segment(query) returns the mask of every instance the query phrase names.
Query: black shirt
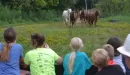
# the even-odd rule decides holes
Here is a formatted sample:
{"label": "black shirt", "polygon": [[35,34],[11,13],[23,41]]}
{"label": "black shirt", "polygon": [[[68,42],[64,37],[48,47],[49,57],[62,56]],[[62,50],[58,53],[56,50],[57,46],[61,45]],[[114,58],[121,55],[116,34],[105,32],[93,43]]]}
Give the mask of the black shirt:
{"label": "black shirt", "polygon": [[86,70],[85,75],[94,75],[98,72],[98,68],[93,65],[89,68],[91,69]]}
{"label": "black shirt", "polygon": [[119,65],[111,65],[109,66],[104,68],[100,71],[95,74],[96,75],[125,75],[125,74],[122,69]]}

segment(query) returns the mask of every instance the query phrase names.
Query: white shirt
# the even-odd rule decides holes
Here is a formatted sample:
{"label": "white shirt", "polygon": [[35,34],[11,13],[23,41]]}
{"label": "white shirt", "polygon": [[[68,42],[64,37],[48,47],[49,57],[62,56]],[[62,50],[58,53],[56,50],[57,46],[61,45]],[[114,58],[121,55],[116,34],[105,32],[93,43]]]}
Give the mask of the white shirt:
{"label": "white shirt", "polygon": [[125,74],[126,70],[125,67],[122,61],[122,55],[120,53],[120,55],[113,58],[113,60],[116,64],[120,65],[124,72]]}

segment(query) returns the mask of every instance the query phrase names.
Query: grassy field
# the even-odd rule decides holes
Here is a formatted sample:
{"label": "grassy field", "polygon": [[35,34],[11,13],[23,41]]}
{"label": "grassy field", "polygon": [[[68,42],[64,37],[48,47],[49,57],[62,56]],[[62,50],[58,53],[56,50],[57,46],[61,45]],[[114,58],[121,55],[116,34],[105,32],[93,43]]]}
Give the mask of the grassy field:
{"label": "grassy field", "polygon": [[[46,41],[52,49],[56,52],[61,56],[64,57],[65,54],[71,51],[70,47],[69,49],[69,44],[72,37],[78,36],[79,37],[83,40],[84,44],[84,47],[80,50],[86,52],[89,57],[91,57],[92,51],[98,48],[102,47],[102,45],[104,45],[109,38],[109,37],[116,36],[120,37],[122,41],[123,42],[127,34],[130,33],[130,17],[128,16],[116,16],[114,17],[103,18],[99,20],[96,27],[90,27],[84,24],[78,24],[73,28],[68,27],[61,22],[45,22],[33,23],[21,24],[17,24],[13,25],[13,24],[8,25],[4,25],[0,27],[0,41],[3,41],[3,32],[6,27],[13,26],[16,30],[18,34],[17,43],[19,43],[23,45],[24,49],[24,53],[32,49],[30,45],[30,35],[37,32],[42,34],[45,35],[46,39]],[[119,21],[120,22],[113,23],[107,22],[112,19],[118,19]]]}

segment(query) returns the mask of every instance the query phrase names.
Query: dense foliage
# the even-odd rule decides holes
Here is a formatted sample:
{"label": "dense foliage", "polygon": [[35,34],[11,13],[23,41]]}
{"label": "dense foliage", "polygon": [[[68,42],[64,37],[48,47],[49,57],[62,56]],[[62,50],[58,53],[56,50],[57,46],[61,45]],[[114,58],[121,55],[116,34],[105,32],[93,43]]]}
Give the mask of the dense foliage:
{"label": "dense foliage", "polygon": [[99,0],[99,1],[96,5],[96,7],[100,9],[102,11],[102,15],[105,17],[108,16],[112,16],[121,14],[124,15],[128,15],[130,12],[130,8],[129,10],[130,4],[130,0]]}
{"label": "dense foliage", "polygon": [[[0,11],[0,24],[18,23],[27,22],[34,22],[46,20],[49,21],[60,21],[61,19],[62,12],[63,10],[68,8],[69,7],[73,9],[80,9],[85,8],[85,0],[1,0]],[[86,0],[87,2],[87,7],[88,9],[95,8],[95,7],[99,9],[100,9],[102,17],[104,17],[116,15],[128,15],[130,12],[130,8],[129,10],[130,4],[130,0]]]}

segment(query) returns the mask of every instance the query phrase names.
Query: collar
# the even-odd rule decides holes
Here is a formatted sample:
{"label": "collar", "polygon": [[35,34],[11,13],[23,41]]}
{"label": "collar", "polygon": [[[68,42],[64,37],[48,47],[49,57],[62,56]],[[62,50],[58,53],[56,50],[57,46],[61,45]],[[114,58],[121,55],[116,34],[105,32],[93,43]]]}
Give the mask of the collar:
{"label": "collar", "polygon": [[108,63],[108,65],[115,65],[115,62],[113,60],[109,60]]}

